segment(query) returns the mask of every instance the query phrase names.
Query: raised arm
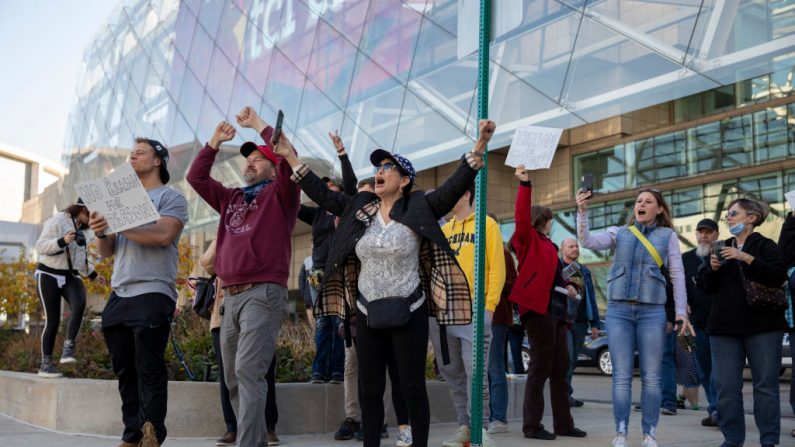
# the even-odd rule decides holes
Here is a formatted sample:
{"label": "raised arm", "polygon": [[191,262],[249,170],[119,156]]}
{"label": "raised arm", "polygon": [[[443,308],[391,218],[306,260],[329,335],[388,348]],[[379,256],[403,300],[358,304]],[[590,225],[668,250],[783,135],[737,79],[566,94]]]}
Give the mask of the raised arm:
{"label": "raised arm", "polygon": [[351,163],[339,134],[335,131],[334,135],[329,131],[329,136],[335,147],[341,163],[341,168],[343,187],[344,192],[349,195],[355,195],[357,192],[357,186],[358,180],[356,176]]}
{"label": "raised arm", "polygon": [[591,192],[578,191],[576,198],[578,207],[577,220],[577,225],[578,241],[581,246],[594,250],[605,250],[613,248],[615,245],[616,236],[618,231],[618,227],[610,227],[605,231],[596,235],[591,235],[589,229],[589,225],[587,213],[587,204],[592,194]]}
{"label": "raised arm", "polygon": [[219,213],[225,199],[232,193],[233,189],[225,187],[219,182],[211,177],[211,169],[221,144],[234,138],[236,131],[228,122],[221,122],[217,126],[211,139],[199,153],[197,157],[191,165],[186,179],[196,192],[214,209]]}
{"label": "raised arm", "polygon": [[337,216],[341,216],[349,202],[352,201],[353,196],[349,196],[343,193],[330,190],[327,185],[320,178],[298,159],[295,149],[289,139],[283,132],[275,149],[275,153],[283,157],[292,169],[293,173],[291,178],[307,195],[312,200],[322,208]]}
{"label": "raised arm", "polygon": [[481,120],[479,124],[479,136],[472,150],[463,156],[462,162],[458,169],[438,188],[425,196],[436,218],[440,218],[449,213],[474,180],[478,172],[483,166],[482,158],[488,143],[496,129],[496,125],[491,120]]}
{"label": "raised arm", "polygon": [[538,234],[532,224],[532,186],[528,172],[522,164],[516,168],[515,175],[520,182],[515,207],[515,230],[513,238],[513,242],[523,250],[530,245],[532,241],[538,238]]}

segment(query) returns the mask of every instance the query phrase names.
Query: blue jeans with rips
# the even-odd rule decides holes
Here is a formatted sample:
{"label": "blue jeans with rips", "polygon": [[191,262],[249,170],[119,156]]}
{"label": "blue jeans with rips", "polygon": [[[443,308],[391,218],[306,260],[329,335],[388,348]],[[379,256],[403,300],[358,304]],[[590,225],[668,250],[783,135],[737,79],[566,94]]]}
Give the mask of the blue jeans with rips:
{"label": "blue jeans with rips", "polygon": [[612,391],[614,419],[617,433],[628,434],[628,426],[631,407],[631,387],[634,369],[634,354],[637,348],[639,356],[642,387],[641,397],[642,415],[642,432],[656,438],[656,428],[659,420],[661,397],[661,372],[666,322],[665,305],[642,304],[614,301],[609,301],[606,322],[608,341],[613,369],[613,382]]}

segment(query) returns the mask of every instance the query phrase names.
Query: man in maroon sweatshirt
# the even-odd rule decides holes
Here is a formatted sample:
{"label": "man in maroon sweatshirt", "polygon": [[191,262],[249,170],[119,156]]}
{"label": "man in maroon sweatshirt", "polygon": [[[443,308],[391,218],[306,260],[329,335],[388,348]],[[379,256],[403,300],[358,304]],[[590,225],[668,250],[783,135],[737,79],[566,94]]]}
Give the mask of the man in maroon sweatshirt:
{"label": "man in maroon sweatshirt", "polygon": [[215,271],[222,283],[225,297],[221,311],[221,348],[226,382],[238,422],[237,442],[243,447],[267,445],[265,411],[267,384],[265,377],[274,354],[281,325],[287,315],[287,285],[291,252],[291,235],[295,225],[300,203],[300,188],[290,180],[292,168],[272,151],[270,144],[273,129],[262,120],[251,107],[245,107],[236,118],[240,126],[256,129],[265,142],[265,146],[246,141],[239,150],[246,160],[243,176],[247,185],[241,188],[226,187],[210,176],[211,169],[221,144],[234,138],[236,130],[231,124],[223,122],[218,125],[211,140],[199,153],[188,173],[187,180],[199,195],[221,215],[217,237]]}

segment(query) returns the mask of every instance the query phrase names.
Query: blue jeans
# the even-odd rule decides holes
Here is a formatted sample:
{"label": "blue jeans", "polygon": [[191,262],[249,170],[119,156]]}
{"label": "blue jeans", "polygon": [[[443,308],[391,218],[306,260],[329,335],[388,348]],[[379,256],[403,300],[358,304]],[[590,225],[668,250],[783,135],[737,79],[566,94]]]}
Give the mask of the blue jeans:
{"label": "blue jeans", "polygon": [[344,347],[344,339],[338,335],[338,328],[340,321],[339,317],[329,316],[319,318],[316,322],[315,335],[316,355],[313,364],[313,378],[318,378],[322,380],[335,379],[343,380],[344,375],[344,360],[345,356]]}
{"label": "blue jeans", "polygon": [[512,361],[513,371],[514,374],[522,374],[526,373],[522,359],[522,348],[525,335],[523,327],[518,325],[511,325],[508,330],[508,340],[510,347]]}
{"label": "blue jeans", "polygon": [[505,367],[506,363],[506,343],[508,335],[508,325],[502,324],[492,324],[492,339],[489,352],[488,367],[489,392],[490,396],[489,406],[490,408],[490,416],[489,423],[496,420],[507,423],[508,390]]}
{"label": "blue jeans", "polygon": [[570,398],[573,394],[572,379],[578,356],[585,339],[586,334],[588,330],[588,324],[580,322],[573,323],[568,332],[569,368],[567,374],[567,379],[569,394]]}
{"label": "blue jeans", "polygon": [[676,368],[674,356],[674,344],[676,341],[676,333],[673,329],[670,333],[665,333],[665,342],[664,351],[662,359],[661,380],[661,408],[665,408],[671,410],[676,411],[677,407],[677,397]]}
{"label": "blue jeans", "polygon": [[710,336],[717,398],[718,423],[724,438],[723,447],[741,447],[745,440],[745,423],[742,392],[743,382],[743,368],[747,357],[751,371],[753,387],[753,409],[754,417],[760,436],[760,444],[778,444],[780,428],[779,375],[781,363],[783,331],[772,331],[763,333],[741,336]]}
{"label": "blue jeans", "polygon": [[712,373],[712,364],[711,355],[710,338],[704,329],[698,328],[694,328],[696,332],[696,354],[697,362],[701,375],[701,384],[704,390],[708,403],[708,413],[710,417],[714,417],[716,413],[716,403],[717,401],[715,391],[714,376]]}
{"label": "blue jeans", "polygon": [[639,354],[642,388],[641,397],[643,433],[655,438],[661,399],[661,371],[666,323],[664,305],[636,304],[609,300],[606,321],[609,347],[613,369],[613,387],[612,391],[614,419],[617,433],[628,434],[628,427],[631,405],[631,390],[634,368],[634,355],[636,348]]}

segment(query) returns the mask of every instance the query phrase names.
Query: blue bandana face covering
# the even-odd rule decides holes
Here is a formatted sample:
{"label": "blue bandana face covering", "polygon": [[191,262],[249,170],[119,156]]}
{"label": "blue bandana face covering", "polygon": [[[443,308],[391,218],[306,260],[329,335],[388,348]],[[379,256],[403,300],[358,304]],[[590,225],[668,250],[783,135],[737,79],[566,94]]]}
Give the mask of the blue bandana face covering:
{"label": "blue bandana face covering", "polygon": [[244,194],[244,199],[246,203],[250,203],[259,193],[263,189],[272,182],[267,179],[253,185],[241,187]]}

